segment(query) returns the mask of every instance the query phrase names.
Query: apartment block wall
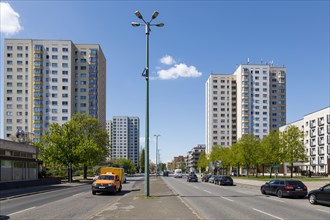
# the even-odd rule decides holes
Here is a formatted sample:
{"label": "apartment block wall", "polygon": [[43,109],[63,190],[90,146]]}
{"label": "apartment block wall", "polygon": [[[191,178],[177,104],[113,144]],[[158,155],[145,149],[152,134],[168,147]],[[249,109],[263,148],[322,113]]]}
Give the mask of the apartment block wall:
{"label": "apartment block wall", "polygon": [[288,126],[293,125],[299,128],[304,134],[303,140],[306,149],[306,153],[308,158],[308,162],[303,165],[302,170],[307,170],[311,171],[315,173],[325,173],[330,174],[330,107],[328,107],[306,115],[302,119],[297,121],[280,127],[279,131],[283,132]]}
{"label": "apartment block wall", "polygon": [[245,134],[253,134],[261,139],[269,133],[270,129],[277,130],[280,126],[285,124],[286,118],[286,67],[276,67],[266,64],[243,64],[238,66],[233,74],[211,74],[206,83],[205,112],[205,125],[206,147],[206,152],[210,153],[212,146],[217,145],[230,146]]}
{"label": "apartment block wall", "polygon": [[[47,131],[52,122],[56,122],[62,124],[69,120],[76,113],[84,113],[89,114],[98,119],[102,126],[105,128],[105,59],[101,49],[98,45],[90,44],[92,45],[77,46],[68,40],[42,40],[20,39],[5,39],[4,55],[5,95],[5,110],[4,137],[7,139],[14,137],[17,129],[21,129],[26,132],[33,133],[34,141],[39,141],[44,131]],[[81,57],[82,53],[85,57]]]}
{"label": "apartment block wall", "polygon": [[140,136],[139,131],[139,127],[140,123],[138,117],[116,116],[114,116],[112,120],[111,136],[112,156],[113,159],[118,158],[124,158],[132,160],[138,167],[139,159],[139,138]]}

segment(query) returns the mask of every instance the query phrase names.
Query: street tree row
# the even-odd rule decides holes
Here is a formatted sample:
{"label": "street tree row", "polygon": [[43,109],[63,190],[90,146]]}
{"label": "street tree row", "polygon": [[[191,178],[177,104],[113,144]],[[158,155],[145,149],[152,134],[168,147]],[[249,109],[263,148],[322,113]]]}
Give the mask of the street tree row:
{"label": "street tree row", "polygon": [[[296,162],[307,162],[307,157],[305,147],[303,141],[304,134],[297,126],[290,125],[282,132],[276,131],[272,131],[261,140],[252,134],[244,134],[241,139],[240,139],[230,147],[226,147],[217,145],[212,147],[211,153],[207,156],[205,153],[201,154],[198,163],[198,167],[204,170],[208,167],[210,163],[216,163],[217,161],[221,161],[221,168],[229,171],[231,167],[236,167],[238,168],[243,167],[248,170],[247,175],[249,175],[249,170],[252,168],[258,176],[257,167],[262,166],[270,166],[282,164],[285,162],[289,164],[291,169],[291,179],[293,175],[293,164]],[[272,175],[272,167],[271,171],[270,175]]]}

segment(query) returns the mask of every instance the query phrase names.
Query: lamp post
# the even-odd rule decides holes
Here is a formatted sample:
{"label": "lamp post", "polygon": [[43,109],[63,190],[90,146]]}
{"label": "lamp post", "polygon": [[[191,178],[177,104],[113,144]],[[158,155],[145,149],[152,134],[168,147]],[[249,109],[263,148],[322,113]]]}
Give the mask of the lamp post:
{"label": "lamp post", "polygon": [[156,176],[158,176],[158,137],[161,135],[157,134],[159,135],[154,135],[156,138]]}
{"label": "lamp post", "polygon": [[144,26],[145,26],[146,42],[146,66],[142,74],[142,76],[144,76],[146,80],[146,109],[145,130],[145,177],[144,192],[145,196],[149,196],[150,187],[149,186],[149,35],[151,30],[150,27],[152,26],[163,27],[164,25],[163,23],[153,24],[151,24],[151,21],[155,19],[158,15],[159,13],[156,11],[154,12],[150,21],[146,21],[138,10],[135,13],[136,17],[142,20],[143,22],[142,24],[137,22],[133,22],[131,23],[133,27]]}

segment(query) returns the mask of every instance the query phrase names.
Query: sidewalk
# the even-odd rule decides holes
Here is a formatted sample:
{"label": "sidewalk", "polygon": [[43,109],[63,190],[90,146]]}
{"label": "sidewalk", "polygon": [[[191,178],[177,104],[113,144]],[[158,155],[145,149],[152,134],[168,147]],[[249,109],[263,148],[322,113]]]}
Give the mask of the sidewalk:
{"label": "sidewalk", "polygon": [[99,213],[89,219],[91,220],[118,219],[179,219],[200,219],[196,213],[184,203],[182,199],[173,192],[165,183],[162,179],[163,177],[157,176],[159,177],[150,177],[150,197],[146,198],[144,195],[144,185],[140,184],[136,189],[120,198],[118,201]]}

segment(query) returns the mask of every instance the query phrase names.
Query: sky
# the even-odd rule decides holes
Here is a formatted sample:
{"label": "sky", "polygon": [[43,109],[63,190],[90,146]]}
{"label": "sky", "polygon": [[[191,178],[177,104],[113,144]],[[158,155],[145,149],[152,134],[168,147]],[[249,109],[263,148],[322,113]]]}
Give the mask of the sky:
{"label": "sky", "polygon": [[141,75],[145,67],[146,59],[146,39],[144,27],[132,27],[130,22],[142,22],[133,14],[138,9],[146,20],[150,19],[154,11],[158,11],[159,15],[152,23],[165,23],[163,28],[151,27],[149,46],[150,102],[150,159],[155,161],[156,137],[159,133],[158,144],[161,162],[171,161],[174,156],[184,155],[198,144],[205,144],[205,83],[211,73],[232,74],[239,64],[246,64],[248,59],[253,64],[273,62],[274,66],[285,66],[287,70],[287,123],[302,119],[304,115],[330,106],[329,49],[329,0],[317,1],[228,1],[92,1],[27,1],[1,1],[1,28],[0,121],[0,137],[3,138],[3,121],[4,117],[3,102],[4,82],[3,56],[4,38],[59,40],[69,40],[77,44],[99,44],[105,54],[107,67],[106,80],[106,119],[111,120],[113,116],[138,116],[140,120],[140,145],[144,148],[146,88],[145,79]]}

